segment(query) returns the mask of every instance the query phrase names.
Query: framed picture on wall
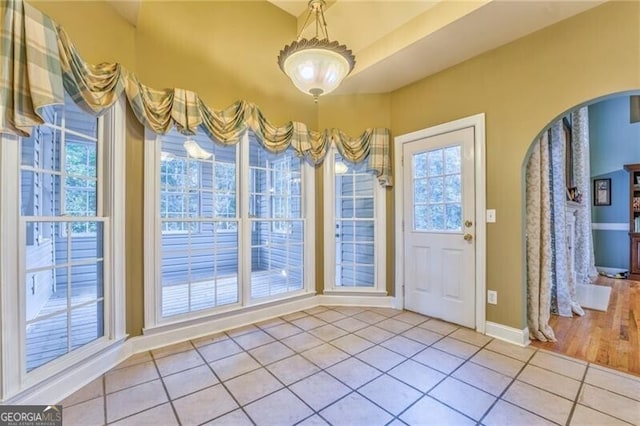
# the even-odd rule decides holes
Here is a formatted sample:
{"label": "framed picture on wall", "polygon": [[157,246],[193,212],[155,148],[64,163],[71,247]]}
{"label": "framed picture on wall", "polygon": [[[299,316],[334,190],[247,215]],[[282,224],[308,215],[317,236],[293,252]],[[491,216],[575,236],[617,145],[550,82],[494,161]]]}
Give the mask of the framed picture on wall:
{"label": "framed picture on wall", "polygon": [[611,178],[606,178],[604,179],[594,179],[593,188],[593,200],[594,206],[611,206]]}

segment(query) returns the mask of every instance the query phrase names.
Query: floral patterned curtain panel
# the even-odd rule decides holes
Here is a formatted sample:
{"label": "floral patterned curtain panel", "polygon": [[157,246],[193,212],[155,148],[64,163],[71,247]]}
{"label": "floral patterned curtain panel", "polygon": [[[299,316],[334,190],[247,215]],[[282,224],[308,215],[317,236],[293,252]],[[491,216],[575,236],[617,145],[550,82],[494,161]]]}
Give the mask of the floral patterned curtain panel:
{"label": "floral patterned curtain panel", "polygon": [[551,313],[570,318],[574,313],[581,316],[585,313],[577,302],[576,291],[576,284],[573,275],[569,273],[570,251],[567,243],[568,239],[566,217],[566,164],[565,157],[567,140],[561,119],[552,125],[550,131],[550,140],[548,148],[550,152],[549,161],[551,204],[551,220],[553,231],[551,238],[552,272],[551,303]]}
{"label": "floral patterned curtain panel", "polygon": [[591,224],[591,211],[590,182],[591,178],[590,161],[588,107],[583,107],[571,114],[573,159],[573,169],[575,184],[578,190],[583,196],[582,204],[586,207],[578,209],[576,218],[575,255],[575,262],[576,280],[578,285],[590,284],[596,278],[598,274],[595,264],[592,229]]}
{"label": "floral patterned curtain panel", "polygon": [[46,106],[63,103],[65,89],[81,108],[94,114],[100,114],[112,105],[124,92],[138,120],[156,133],[165,134],[174,126],[183,134],[195,134],[200,126],[216,143],[229,144],[237,143],[244,132],[252,130],[264,148],[272,152],[280,152],[292,147],[299,156],[316,165],[323,161],[333,142],[346,160],[356,163],[368,160],[368,168],[376,174],[381,184],[391,187],[391,168],[389,146],[389,130],[384,128],[367,129],[358,137],[352,138],[337,129],[327,129],[322,132],[310,131],[304,123],[291,122],[279,127],[270,123],[256,106],[242,100],[221,111],[210,108],[193,92],[182,89],[155,89],[145,86],[134,75],[119,64],[105,63],[93,65],[83,61],[65,31],[47,16],[21,0],[3,0],[0,5],[2,24],[0,36],[0,132],[22,135],[30,135],[32,128],[42,123],[41,110]]}
{"label": "floral patterned curtain panel", "polygon": [[[567,140],[562,121],[558,121],[545,131],[533,148],[532,153],[527,164],[526,175],[527,289],[527,304],[528,326],[531,337],[541,341],[557,341],[549,323],[550,313],[568,317],[585,314],[576,298],[576,282],[569,271],[570,253],[567,241],[566,206],[565,157]],[[581,255],[574,252],[576,259]]]}
{"label": "floral patterned curtain panel", "polygon": [[539,141],[533,146],[526,170],[526,220],[527,286],[527,318],[529,331],[531,337],[541,341],[556,341],[553,330],[549,324],[551,309],[552,263],[552,256],[551,187],[549,170],[550,166],[548,132],[544,132]]}

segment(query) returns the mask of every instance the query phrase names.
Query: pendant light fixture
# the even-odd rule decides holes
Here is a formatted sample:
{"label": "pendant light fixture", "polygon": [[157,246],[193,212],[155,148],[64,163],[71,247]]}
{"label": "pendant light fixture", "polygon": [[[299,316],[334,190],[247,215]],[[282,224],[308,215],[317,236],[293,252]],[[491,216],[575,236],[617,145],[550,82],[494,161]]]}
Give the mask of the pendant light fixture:
{"label": "pendant light fixture", "polygon": [[[353,69],[355,65],[355,57],[345,45],[341,45],[336,41],[329,41],[326,21],[324,15],[325,0],[309,0],[309,12],[301,31],[296,40],[282,49],[278,57],[278,63],[283,72],[287,75],[299,90],[313,96],[316,103],[319,96],[327,94],[336,89],[342,81]],[[308,39],[302,38],[302,32],[307,25],[312,15],[314,16],[316,29],[314,38]]]}
{"label": "pendant light fixture", "polygon": [[188,138],[183,145],[189,157],[197,159],[204,160],[210,159],[213,155],[213,153],[206,150],[199,145],[194,139]]}

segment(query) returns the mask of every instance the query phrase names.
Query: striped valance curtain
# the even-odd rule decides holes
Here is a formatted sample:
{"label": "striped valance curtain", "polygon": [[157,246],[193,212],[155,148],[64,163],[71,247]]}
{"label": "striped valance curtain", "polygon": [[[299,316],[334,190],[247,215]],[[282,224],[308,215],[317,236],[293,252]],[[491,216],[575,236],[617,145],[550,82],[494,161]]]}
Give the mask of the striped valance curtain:
{"label": "striped valance curtain", "polygon": [[367,129],[358,137],[352,138],[336,128],[319,132],[308,129],[304,123],[289,122],[282,126],[275,126],[267,120],[256,105],[241,100],[223,110],[213,110],[194,92],[182,89],[154,89],[144,85],[129,71],[119,64],[107,63],[94,65],[84,62],[65,31],[46,15],[21,0],[2,0],[0,4],[2,19],[0,47],[0,132],[25,136],[30,134],[33,127],[43,123],[42,108],[55,104],[63,104],[65,90],[79,106],[88,112],[99,115],[112,105],[124,92],[138,120],[145,126],[159,134],[165,134],[175,126],[182,134],[191,135],[202,129],[215,143],[236,144],[247,130],[253,131],[264,148],[271,152],[281,152],[291,147],[300,156],[315,165],[321,163],[333,143],[346,160],[356,163],[368,160],[368,167],[378,176],[380,184],[391,186],[391,169],[389,153],[389,130],[384,128]]}

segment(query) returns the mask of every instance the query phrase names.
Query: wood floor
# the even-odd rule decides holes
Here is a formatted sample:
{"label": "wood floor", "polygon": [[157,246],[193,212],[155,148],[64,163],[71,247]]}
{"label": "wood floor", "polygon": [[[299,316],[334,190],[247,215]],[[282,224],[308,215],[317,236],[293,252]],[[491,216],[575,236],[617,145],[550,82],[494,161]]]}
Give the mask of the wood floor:
{"label": "wood floor", "polygon": [[558,341],[554,343],[533,341],[531,345],[541,348],[598,364],[640,376],[640,344],[639,340],[640,322],[640,282],[628,280],[622,280],[603,277],[598,277],[596,284],[610,286],[612,290],[607,312],[585,309],[585,315],[581,317],[566,318],[552,315],[550,322]]}

